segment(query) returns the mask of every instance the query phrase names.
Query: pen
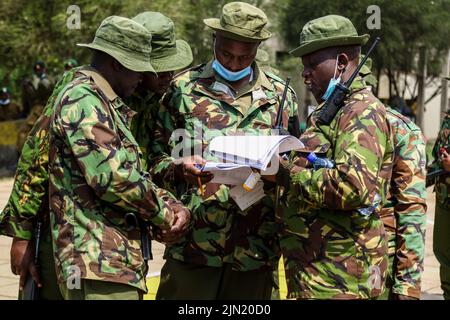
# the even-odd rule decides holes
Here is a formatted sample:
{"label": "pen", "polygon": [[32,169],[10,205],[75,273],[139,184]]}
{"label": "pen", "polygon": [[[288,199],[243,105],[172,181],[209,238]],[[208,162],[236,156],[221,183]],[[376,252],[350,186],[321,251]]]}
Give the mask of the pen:
{"label": "pen", "polygon": [[199,189],[200,189],[201,195],[203,198],[204,194],[203,185],[202,185],[200,176],[197,176]]}

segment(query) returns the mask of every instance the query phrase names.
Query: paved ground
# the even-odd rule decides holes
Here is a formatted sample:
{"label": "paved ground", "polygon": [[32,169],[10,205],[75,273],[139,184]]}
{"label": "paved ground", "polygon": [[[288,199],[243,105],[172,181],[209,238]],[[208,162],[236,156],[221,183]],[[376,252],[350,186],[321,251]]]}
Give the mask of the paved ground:
{"label": "paved ground", "polygon": [[[428,217],[426,241],[426,246],[425,269],[422,280],[422,299],[433,300],[443,300],[439,282],[439,265],[432,251],[432,237],[434,221],[434,195],[431,188],[429,190],[428,213]],[[18,286],[18,277],[11,273],[9,261],[9,252],[11,241],[9,238],[0,236],[0,299],[16,299]],[[159,280],[157,276],[164,262],[162,258],[164,246],[153,241],[153,251],[154,259],[150,264],[149,294],[146,298],[151,300],[154,296]],[[9,196],[12,185],[12,179],[0,180],[0,208],[3,208]]]}

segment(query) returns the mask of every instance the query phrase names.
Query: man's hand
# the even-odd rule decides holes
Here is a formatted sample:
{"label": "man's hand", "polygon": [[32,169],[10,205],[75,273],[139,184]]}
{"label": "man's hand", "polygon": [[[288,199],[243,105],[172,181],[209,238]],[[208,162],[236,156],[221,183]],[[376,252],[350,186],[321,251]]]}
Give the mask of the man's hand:
{"label": "man's hand", "polygon": [[36,283],[37,283],[38,287],[42,287],[40,277],[35,264],[34,263],[34,251],[33,242],[31,241],[18,238],[14,238],[11,246],[10,257],[11,265],[11,269],[12,273],[16,275],[20,275],[19,290],[22,291],[25,285],[26,280],[29,272]]}
{"label": "man's hand", "polygon": [[195,154],[194,156],[182,158],[177,161],[177,168],[178,176],[187,182],[194,185],[198,185],[198,178],[200,178],[202,184],[206,184],[213,179],[213,174],[209,172],[202,172],[196,165],[202,166],[207,162],[203,158]]}
{"label": "man's hand", "polygon": [[450,156],[446,150],[444,148],[442,151],[441,160],[443,168],[446,172],[450,172]]}
{"label": "man's hand", "polygon": [[167,244],[174,244],[178,242],[182,239],[189,229],[189,225],[191,216],[189,210],[182,206],[177,204],[172,207],[174,211],[174,222],[171,228],[167,230],[158,229],[155,234],[155,239],[160,242]]}

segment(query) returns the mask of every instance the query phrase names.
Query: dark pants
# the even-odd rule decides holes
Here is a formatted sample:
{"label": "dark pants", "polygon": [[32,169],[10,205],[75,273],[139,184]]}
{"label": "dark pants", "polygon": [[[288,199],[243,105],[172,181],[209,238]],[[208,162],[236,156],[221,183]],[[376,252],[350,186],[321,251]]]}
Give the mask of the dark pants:
{"label": "dark pants", "polygon": [[161,271],[161,278],[156,297],[157,300],[166,300],[181,299],[192,300],[196,299],[201,300],[242,300],[246,299],[251,300],[270,300],[272,288],[273,283],[272,278],[272,270],[261,270],[241,272],[242,271],[233,271],[231,264],[225,264],[221,267],[214,267],[191,264],[168,258]]}
{"label": "dark pants", "polygon": [[450,209],[446,208],[436,200],[435,219],[434,223],[433,240],[433,250],[436,257],[440,264],[440,273],[441,287],[444,293],[444,300],[450,300]]}

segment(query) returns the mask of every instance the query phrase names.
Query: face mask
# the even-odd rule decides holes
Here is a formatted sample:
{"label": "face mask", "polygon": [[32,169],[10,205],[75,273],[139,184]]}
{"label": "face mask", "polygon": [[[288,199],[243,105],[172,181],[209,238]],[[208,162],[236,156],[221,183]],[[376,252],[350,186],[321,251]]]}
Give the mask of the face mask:
{"label": "face mask", "polygon": [[251,65],[247,67],[242,70],[235,72],[231,71],[227,69],[217,60],[215,50],[215,41],[214,44],[214,54],[215,58],[212,64],[212,67],[215,72],[221,77],[228,81],[233,82],[240,80],[247,76],[251,74],[252,68],[251,70]]}
{"label": "face mask", "polygon": [[336,62],[334,74],[333,78],[331,78],[327,89],[325,93],[322,97],[322,98],[325,102],[330,96],[334,90],[337,84],[340,83],[341,79],[342,71],[341,73],[337,79],[335,79],[337,71],[338,57],[336,58]]}

